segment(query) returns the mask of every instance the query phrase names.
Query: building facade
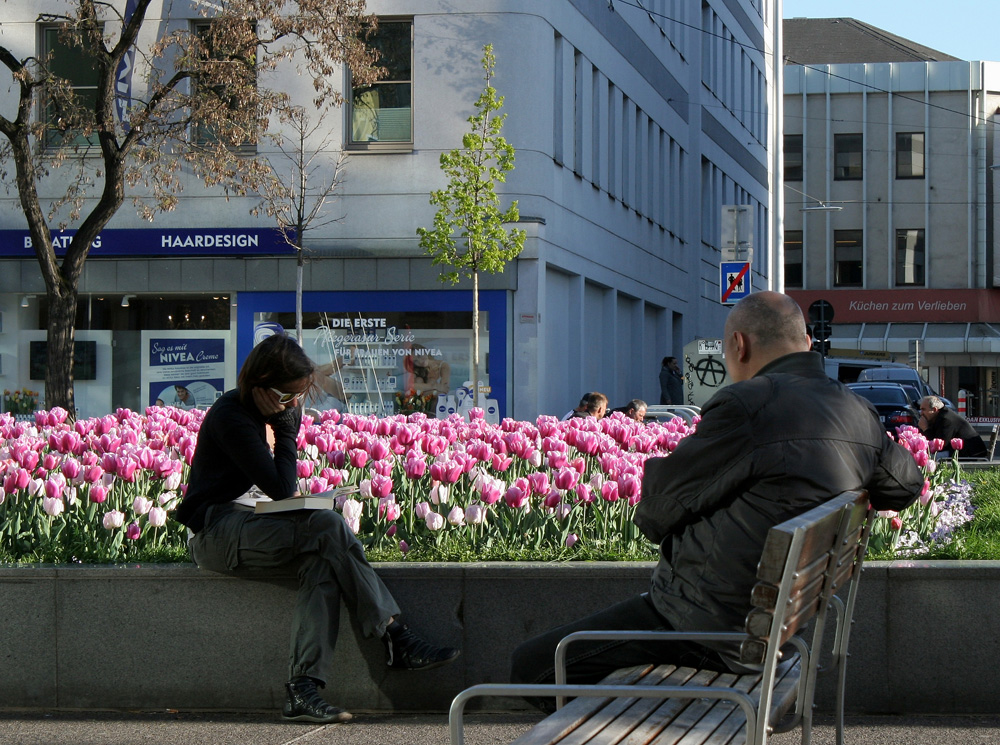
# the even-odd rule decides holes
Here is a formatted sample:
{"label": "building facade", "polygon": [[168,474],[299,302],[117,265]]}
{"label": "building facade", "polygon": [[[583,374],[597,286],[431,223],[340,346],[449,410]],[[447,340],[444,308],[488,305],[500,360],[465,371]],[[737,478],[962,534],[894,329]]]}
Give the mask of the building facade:
{"label": "building facade", "polygon": [[[471,283],[441,284],[438,269],[420,251],[415,229],[433,222],[428,193],[443,186],[440,153],[458,147],[482,85],[482,45],[492,43],[497,59],[495,86],[505,98],[504,136],[517,149],[515,169],[499,189],[504,206],[516,198],[527,239],[523,252],[502,274],[481,276],[480,385],[494,415],[527,419],[572,408],[586,390],[604,391],[615,406],[636,397],[658,403],[660,361],[695,338],[719,336],[726,312],[719,295],[723,205],[744,205],[752,215],[753,289],[771,286],[776,274],[769,246],[777,229],[770,185],[777,149],[775,59],[777,4],[769,0],[655,0],[639,5],[588,0],[467,0],[460,7],[439,0],[370,0],[368,9],[382,18],[379,35],[390,75],[376,85],[354,90],[345,72],[343,83],[349,102],[332,125],[331,170],[344,151],[344,182],[332,211],[343,218],[306,234],[303,307],[306,348],[331,374],[323,405],[380,415],[424,405],[458,406],[471,382]],[[125,204],[94,246],[81,282],[76,398],[82,416],[157,403],[205,406],[234,383],[239,364],[257,339],[294,326],[296,257],[276,236],[273,224],[249,214],[253,199],[232,199],[187,182],[176,210],[146,224]],[[15,193],[0,197],[0,358],[4,388],[40,388],[45,334],[44,288]],[[37,4],[17,0],[0,23],[3,43],[22,57],[37,53],[44,40]],[[200,22],[197,9],[165,4],[172,24]],[[307,84],[290,71],[281,88],[308,101]],[[0,109],[11,106],[11,93],[0,90]]]}
{"label": "building facade", "polygon": [[996,261],[996,129],[1000,98],[1000,63],[959,61],[851,19],[797,19],[785,22],[784,127],[784,277],[786,290],[806,309],[818,300],[827,300],[833,308],[831,346],[833,355],[864,355],[917,365],[933,387],[955,402],[965,390],[971,415],[989,419],[1000,415],[997,378],[1000,365],[1000,274]]}

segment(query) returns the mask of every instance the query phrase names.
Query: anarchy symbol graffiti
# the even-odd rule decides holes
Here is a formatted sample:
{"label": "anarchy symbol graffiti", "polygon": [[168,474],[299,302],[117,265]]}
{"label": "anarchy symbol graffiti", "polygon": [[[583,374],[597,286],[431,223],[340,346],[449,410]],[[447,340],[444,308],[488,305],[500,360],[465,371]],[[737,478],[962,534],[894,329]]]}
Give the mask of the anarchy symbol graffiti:
{"label": "anarchy symbol graffiti", "polygon": [[710,388],[720,387],[724,380],[726,375],[724,364],[714,357],[710,355],[702,359],[698,359],[692,367],[693,371],[697,377],[700,384]]}

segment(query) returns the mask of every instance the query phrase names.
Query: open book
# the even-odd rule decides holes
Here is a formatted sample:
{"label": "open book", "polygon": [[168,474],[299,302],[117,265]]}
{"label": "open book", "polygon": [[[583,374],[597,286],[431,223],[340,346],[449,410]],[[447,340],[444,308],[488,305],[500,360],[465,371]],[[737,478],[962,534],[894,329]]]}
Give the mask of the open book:
{"label": "open book", "polygon": [[254,510],[256,514],[308,509],[334,509],[337,497],[354,493],[358,491],[358,486],[345,486],[332,490],[306,495],[288,498],[281,500],[259,499],[254,501]]}

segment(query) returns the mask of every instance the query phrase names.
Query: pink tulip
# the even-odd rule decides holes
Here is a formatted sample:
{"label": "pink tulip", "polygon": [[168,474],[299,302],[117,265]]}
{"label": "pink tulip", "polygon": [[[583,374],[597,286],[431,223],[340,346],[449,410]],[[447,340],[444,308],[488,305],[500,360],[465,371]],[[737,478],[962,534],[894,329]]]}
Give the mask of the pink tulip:
{"label": "pink tulip", "polygon": [[429,503],[425,501],[421,501],[415,505],[414,510],[414,514],[417,519],[424,519],[429,512],[431,511],[431,507]]}
{"label": "pink tulip", "polygon": [[483,482],[479,490],[480,498],[485,504],[490,505],[494,504],[501,498],[503,489],[503,482],[498,479],[491,479]]}
{"label": "pink tulip", "polygon": [[408,457],[404,464],[404,472],[407,478],[414,480],[422,477],[426,472],[427,468],[427,464],[425,459],[421,457]]}
{"label": "pink tulip", "polygon": [[391,455],[390,449],[386,442],[377,438],[371,444],[369,451],[368,451],[373,460],[382,460]]}
{"label": "pink tulip", "polygon": [[467,523],[471,525],[479,525],[485,523],[486,513],[486,509],[476,503],[468,506],[465,512],[465,518]]}
{"label": "pink tulip", "polygon": [[432,531],[437,531],[443,528],[445,522],[445,518],[437,512],[431,511],[424,517],[426,527]]}
{"label": "pink tulip", "polygon": [[593,489],[591,485],[583,483],[578,483],[575,487],[574,491],[575,491],[577,501],[588,504],[592,503],[594,500]]}
{"label": "pink tulip", "polygon": [[465,511],[456,504],[449,512],[447,518],[448,523],[455,527],[459,527],[465,524]]}
{"label": "pink tulip", "polygon": [[553,490],[543,498],[543,505],[548,509],[554,509],[561,503],[562,497],[561,493],[557,490]]}
{"label": "pink tulip", "polygon": [[503,455],[499,453],[494,453],[492,461],[492,466],[496,471],[505,472],[513,464],[513,458],[508,455]]}
{"label": "pink tulip", "polygon": [[374,474],[371,480],[371,486],[372,496],[376,498],[382,498],[388,496],[393,491],[393,482],[391,478],[378,474]]}
{"label": "pink tulip", "polygon": [[89,484],[93,484],[99,481],[104,474],[104,472],[100,465],[92,464],[84,469],[83,476],[83,481]]}
{"label": "pink tulip", "polygon": [[140,515],[143,515],[148,513],[153,504],[150,500],[145,497],[140,495],[135,498],[132,505],[134,512]]}
{"label": "pink tulip", "polygon": [[601,488],[601,498],[608,502],[616,502],[619,498],[619,487],[617,481],[605,481]]}
{"label": "pink tulip", "polygon": [[296,460],[296,470],[298,478],[307,478],[311,476],[315,469],[315,463],[307,460]]}
{"label": "pink tulip", "polygon": [[134,474],[138,467],[138,463],[131,460],[124,460],[119,462],[117,469],[117,475],[125,481],[130,483],[134,481]]}
{"label": "pink tulip", "polygon": [[523,509],[528,503],[528,493],[517,486],[511,486],[504,495],[504,499],[507,505],[514,509]]}
{"label": "pink tulip", "polygon": [[103,503],[106,499],[108,491],[106,488],[98,484],[92,484],[89,488],[88,493],[88,497],[91,502],[98,503]]}
{"label": "pink tulip", "polygon": [[43,498],[43,508],[47,515],[54,517],[64,512],[65,504],[60,496],[47,496]]}
{"label": "pink tulip", "polygon": [[167,515],[166,510],[159,506],[153,506],[148,513],[148,523],[154,527],[163,527],[166,523]]}
{"label": "pink tulip", "polygon": [[925,479],[919,498],[922,505],[925,506],[934,498],[931,492],[931,486],[929,481]]}
{"label": "pink tulip", "polygon": [[528,476],[528,480],[531,487],[532,492],[539,495],[543,495],[548,493],[550,488],[548,474],[544,472],[533,472]]}
{"label": "pink tulip", "polygon": [[49,499],[58,498],[61,500],[66,484],[65,478],[59,472],[50,474],[44,485],[44,492]]}
{"label": "pink tulip", "polygon": [[348,453],[349,463],[355,468],[363,468],[368,460],[368,454],[365,450],[359,449],[353,449]]}
{"label": "pink tulip", "polygon": [[963,449],[964,445],[964,442],[962,438],[954,438],[950,440],[951,449],[955,451],[959,451]]}
{"label": "pink tulip", "polygon": [[42,459],[42,467],[47,471],[55,470],[60,465],[60,459],[58,455],[52,452],[48,452]]}
{"label": "pink tulip", "polygon": [[566,536],[565,544],[567,548],[571,548],[577,543],[579,539],[578,535],[574,533],[571,533]]}
{"label": "pink tulip", "polygon": [[449,487],[443,484],[435,484],[432,488],[429,494],[430,501],[434,504],[447,504],[449,497]]}
{"label": "pink tulip", "polygon": [[102,521],[104,529],[111,530],[121,528],[124,523],[125,514],[118,510],[112,510],[104,514]]}
{"label": "pink tulip", "polygon": [[929,442],[928,449],[931,454],[942,451],[944,448],[944,443],[943,439],[935,438]]}
{"label": "pink tulip", "polygon": [[561,468],[556,474],[554,480],[556,488],[565,491],[573,489],[578,481],[580,475],[574,468]]}

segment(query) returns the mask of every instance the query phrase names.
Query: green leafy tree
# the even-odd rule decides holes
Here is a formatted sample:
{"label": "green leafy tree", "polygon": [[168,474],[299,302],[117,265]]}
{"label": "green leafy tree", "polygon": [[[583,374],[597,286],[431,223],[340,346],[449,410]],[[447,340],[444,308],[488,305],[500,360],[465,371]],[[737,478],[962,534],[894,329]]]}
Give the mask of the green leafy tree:
{"label": "green leafy tree", "polygon": [[421,248],[433,257],[432,264],[453,267],[439,274],[441,281],[456,284],[461,274],[473,280],[473,344],[472,377],[475,405],[479,406],[479,272],[498,273],[523,250],[526,232],[516,228],[506,229],[503,224],[515,222],[520,218],[516,200],[504,211],[501,207],[495,184],[505,182],[507,173],[513,169],[515,150],[500,134],[507,114],[498,114],[504,101],[492,85],[495,63],[492,45],[485,45],[482,62],[486,84],[475,105],[476,113],[470,117],[471,131],[463,135],[463,147],[441,155],[440,164],[449,181],[446,187],[431,193],[430,203],[438,208],[431,229],[417,228]]}

